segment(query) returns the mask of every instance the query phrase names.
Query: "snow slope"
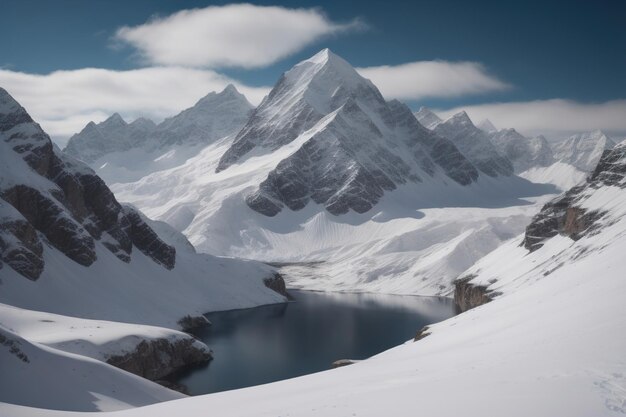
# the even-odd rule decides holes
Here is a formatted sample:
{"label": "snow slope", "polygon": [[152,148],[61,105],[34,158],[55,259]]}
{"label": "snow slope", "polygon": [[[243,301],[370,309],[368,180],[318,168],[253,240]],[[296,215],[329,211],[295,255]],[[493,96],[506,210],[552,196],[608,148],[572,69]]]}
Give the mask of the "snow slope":
{"label": "snow slope", "polygon": [[184,396],[104,363],[110,358],[131,353],[143,342],[166,341],[171,345],[186,341],[200,351],[209,352],[208,347],[188,334],[164,328],[98,320],[90,320],[16,308],[0,303],[0,361],[3,365],[3,371],[0,377],[0,401],[24,405],[65,410],[88,411],[113,410],[133,407],[180,398]]}
{"label": "snow slope", "polygon": [[544,168],[540,166],[531,168],[518,174],[521,177],[535,183],[553,184],[563,191],[567,190],[584,181],[588,175],[588,173],[580,170],[572,165],[559,161],[558,161]]}
{"label": "snow slope", "polygon": [[2,375],[0,379],[0,404],[0,414],[7,416],[9,403],[23,405],[30,414],[39,408],[63,410],[61,415],[67,415],[68,411],[88,411],[115,410],[146,405],[181,398],[185,396],[154,383],[116,368],[103,362],[25,339],[14,332],[0,325],[0,362],[2,366]]}

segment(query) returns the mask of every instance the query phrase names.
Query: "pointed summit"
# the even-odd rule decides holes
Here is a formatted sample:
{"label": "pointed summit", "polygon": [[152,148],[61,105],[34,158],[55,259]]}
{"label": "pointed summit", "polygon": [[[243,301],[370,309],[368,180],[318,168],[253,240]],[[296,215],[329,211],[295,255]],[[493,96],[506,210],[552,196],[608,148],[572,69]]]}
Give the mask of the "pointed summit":
{"label": "pointed summit", "polygon": [[470,126],[475,127],[475,126],[471,120],[466,112],[467,111],[461,111],[457,113],[448,118],[444,123],[455,124],[461,126]]}
{"label": "pointed summit", "polygon": [[422,125],[428,129],[432,130],[440,123],[442,122],[442,119],[436,114],[426,107],[422,106],[419,111],[415,113],[415,116]]}
{"label": "pointed summit", "polygon": [[121,117],[119,113],[116,112],[104,121],[98,125],[107,128],[112,127],[123,126],[127,125],[126,121]]}
{"label": "pointed summit", "polygon": [[496,177],[500,175],[507,176],[512,175],[514,169],[510,160],[499,153],[491,141],[489,135],[475,126],[465,111],[460,111],[435,127],[434,132],[452,141],[465,156],[481,171],[487,175],[492,177]]}
{"label": "pointed summit", "polygon": [[476,126],[480,129],[486,132],[487,133],[494,133],[498,131],[498,130],[489,119],[484,119]]}
{"label": "pointed summit", "polygon": [[222,91],[219,95],[226,96],[238,96],[242,95],[232,83],[229,83]]}
{"label": "pointed summit", "polygon": [[258,147],[274,150],[294,140],[302,131],[310,128],[326,115],[338,109],[352,97],[358,97],[360,106],[370,109],[375,109],[386,106],[386,102],[376,87],[368,80],[364,78],[347,62],[326,48],[312,57],[297,64],[283,75],[235,139],[230,149],[223,155],[217,168],[218,172],[227,168],[253,149]]}

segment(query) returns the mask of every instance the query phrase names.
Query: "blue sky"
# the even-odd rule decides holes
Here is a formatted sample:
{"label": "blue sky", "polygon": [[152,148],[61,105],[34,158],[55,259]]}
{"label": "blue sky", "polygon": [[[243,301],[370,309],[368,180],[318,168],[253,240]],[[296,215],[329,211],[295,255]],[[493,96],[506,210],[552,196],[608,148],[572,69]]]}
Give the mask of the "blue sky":
{"label": "blue sky", "polygon": [[[193,25],[184,19],[193,19],[199,26],[216,25],[209,12],[197,17],[186,15],[180,23],[155,27],[149,25],[181,11],[230,4],[225,2],[155,0],[121,1],[117,0],[3,0],[0,22],[0,65],[4,72],[0,84],[28,106],[38,98],[34,113],[46,113],[39,102],[52,102],[53,87],[44,98],[47,87],[61,82],[46,76],[58,70],[69,70],[60,86],[74,85],[73,77],[85,85],[88,74],[73,71],[89,68],[110,70],[113,78],[120,72],[141,68],[170,67],[209,71],[217,88],[221,87],[215,79],[223,76],[240,83],[248,95],[261,97],[266,88],[274,84],[282,72],[326,46],[359,68],[442,61],[462,80],[447,80],[438,67],[415,66],[415,71],[426,71],[426,75],[412,78],[413,67],[404,68],[402,75],[411,88],[423,79],[432,84],[432,89],[401,92],[386,84],[398,79],[398,72],[379,72],[381,89],[386,96],[397,95],[416,109],[423,105],[443,110],[469,107],[479,118],[491,111],[497,124],[512,123],[521,130],[534,131],[543,128],[559,132],[598,127],[621,135],[626,129],[613,115],[621,112],[626,93],[626,6],[625,1],[411,1],[326,1],[252,2],[256,5],[281,6],[286,12],[285,19],[292,20],[288,12],[306,8],[317,20],[295,15],[303,28],[300,41],[280,48],[273,42],[258,44],[259,54],[274,50],[276,58],[265,60],[244,50],[238,62],[225,63],[213,53],[198,63],[189,58],[220,43],[221,34],[214,31],[192,41],[176,43],[176,48],[189,48],[188,55],[173,57],[161,49],[158,39],[169,31],[182,32]],[[545,121],[530,122],[507,115],[503,107],[493,108],[494,103],[524,105],[539,101],[559,107],[554,113],[577,121],[579,112],[587,111],[594,115],[587,124],[574,123],[571,129]],[[68,106],[80,114],[65,115],[63,108],[43,116],[53,133],[62,137],[89,118],[102,119],[115,105],[109,101],[100,108],[81,109],[78,102]],[[234,51],[262,37],[254,32],[268,29],[248,20],[236,21],[246,12],[233,10],[233,26],[241,27],[235,40],[231,32],[224,45]],[[158,119],[175,110],[164,105],[157,109],[141,109],[138,102],[136,108],[121,108],[120,112],[127,117],[146,115]],[[187,106],[208,92],[200,89],[213,85],[208,82],[183,88],[189,99],[176,96],[172,105]],[[261,8],[253,17],[271,22],[280,38],[290,38],[293,32]],[[118,34],[123,26],[135,31],[124,37]],[[45,76],[39,78],[18,78],[15,73]],[[27,90],[36,80],[38,93]],[[448,86],[459,93],[436,90]],[[458,63],[472,63],[468,68],[459,68]],[[458,85],[464,78],[472,85]],[[432,82],[428,71],[439,77]],[[248,66],[246,59],[260,61]],[[259,89],[246,91],[245,86]]]}

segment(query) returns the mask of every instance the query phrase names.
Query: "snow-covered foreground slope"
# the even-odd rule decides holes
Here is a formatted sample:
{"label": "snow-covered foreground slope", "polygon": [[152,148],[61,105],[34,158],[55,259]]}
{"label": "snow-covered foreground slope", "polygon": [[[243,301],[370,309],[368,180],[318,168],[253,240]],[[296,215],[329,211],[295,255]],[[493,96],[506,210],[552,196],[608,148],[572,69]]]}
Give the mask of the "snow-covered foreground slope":
{"label": "snow-covered foreground slope", "polygon": [[98,320],[91,320],[23,309],[0,303],[0,325],[33,343],[37,343],[66,352],[105,361],[113,356],[131,352],[143,341],[166,339],[172,342],[189,339],[200,346],[206,348],[202,343],[194,339],[186,333],[166,328]]}
{"label": "snow-covered foreground slope", "polygon": [[[117,417],[186,415],[203,416],[209,410],[219,416],[264,416],[287,415],[310,416],[413,416],[417,413],[429,416],[457,416],[481,417],[494,415],[550,417],[564,415],[572,417],[613,416],[626,413],[626,362],[622,353],[626,350],[626,282],[624,278],[626,241],[626,152],[624,147],[606,156],[589,183],[548,204],[534,220],[526,235],[517,237],[493,252],[464,273],[474,286],[486,286],[494,300],[429,328],[429,335],[416,342],[411,341],[369,359],[350,366],[262,386],[179,400],[110,414]],[[7,416],[59,416],[59,413],[3,404],[0,409]],[[524,246],[530,237],[532,252]]]}
{"label": "snow-covered foreground slope", "polygon": [[[67,415],[68,411],[87,411],[114,410],[140,406],[184,397],[182,395],[135,375],[120,370],[101,361],[31,341],[0,325],[0,362],[2,366],[2,375],[0,379],[0,400],[24,406],[27,414],[36,410],[30,407],[63,410],[60,414]],[[7,416],[11,406],[6,403],[0,403],[0,415]]]}
{"label": "snow-covered foreground slope", "polygon": [[[89,320],[23,309],[0,304],[0,361],[2,365],[2,374],[0,378],[0,401],[37,407],[65,410],[90,411],[124,409],[185,397],[182,395],[104,363],[117,357],[133,354],[140,344],[160,343],[173,347],[179,345],[191,346],[200,353],[209,351],[205,345],[187,334],[173,330],[156,327],[97,320]],[[168,349],[162,349],[158,356],[164,369],[175,359],[168,356]]]}

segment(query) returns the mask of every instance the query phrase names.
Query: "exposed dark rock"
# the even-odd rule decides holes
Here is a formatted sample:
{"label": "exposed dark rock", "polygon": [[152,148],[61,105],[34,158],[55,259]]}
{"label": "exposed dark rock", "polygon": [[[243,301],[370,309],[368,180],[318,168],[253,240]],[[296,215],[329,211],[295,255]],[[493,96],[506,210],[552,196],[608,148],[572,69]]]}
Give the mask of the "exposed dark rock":
{"label": "exposed dark rock", "polygon": [[162,379],[153,381],[169,389],[180,392],[181,393],[186,395],[190,395],[190,393],[187,386],[183,384],[168,380],[164,380]]}
{"label": "exposed dark rock", "polygon": [[429,327],[430,326],[425,326],[420,330],[419,330],[414,338],[414,342],[423,339],[431,334]]}
{"label": "exposed dark rock", "polygon": [[18,185],[1,192],[0,197],[10,204],[37,230],[44,234],[51,244],[71,259],[80,264],[86,266],[91,265],[96,259],[94,240],[84,228],[70,217],[60,205],[52,199],[43,195],[36,189],[23,185]]}
{"label": "exposed dark rock", "polygon": [[9,352],[14,355],[20,360],[25,363],[29,363],[30,361],[27,355],[21,350],[19,341],[6,337],[4,334],[0,333],[0,346],[4,346],[9,348]]}
{"label": "exposed dark rock", "polygon": [[166,339],[158,339],[149,341],[145,340],[139,343],[133,351],[123,355],[118,355],[108,358],[106,362],[121,369],[154,381],[160,380],[177,371],[207,363],[212,359],[212,352],[201,345],[197,344],[195,339],[187,338],[174,341]]}
{"label": "exposed dark rock", "polygon": [[622,188],[626,188],[626,183],[624,179],[626,175],[626,146],[621,145],[611,150],[605,150],[601,158],[591,176],[589,180],[591,184],[597,185],[602,184],[612,186],[618,186]]}
{"label": "exposed dark rock", "polygon": [[264,279],[264,283],[266,287],[282,295],[288,299],[292,299],[291,295],[287,291],[285,282],[281,274],[276,273],[271,277]]}
{"label": "exposed dark rock", "polygon": [[182,318],[177,322],[183,331],[188,333],[192,333],[197,330],[203,328],[213,325],[205,316],[195,316],[187,315]]}
{"label": "exposed dark rock", "polygon": [[341,360],[334,361],[331,365],[331,366],[333,369],[350,365],[351,365],[356,363],[360,361],[349,359],[339,359]]}
{"label": "exposed dark rock", "polygon": [[0,259],[5,262],[15,271],[32,280],[38,279],[44,268],[44,262],[42,257],[43,251],[43,246],[38,236],[36,231],[31,224],[24,220],[15,219],[0,223]]}
{"label": "exposed dark rock", "polygon": [[487,286],[472,284],[470,281],[476,276],[466,276],[455,281],[454,301],[459,311],[463,312],[492,301],[492,296],[496,295],[488,290]]}
{"label": "exposed dark rock", "polygon": [[129,224],[129,234],[133,244],[145,254],[166,268],[171,270],[175,265],[176,252],[175,248],[165,243],[143,219],[139,213],[129,206],[124,207]]}

